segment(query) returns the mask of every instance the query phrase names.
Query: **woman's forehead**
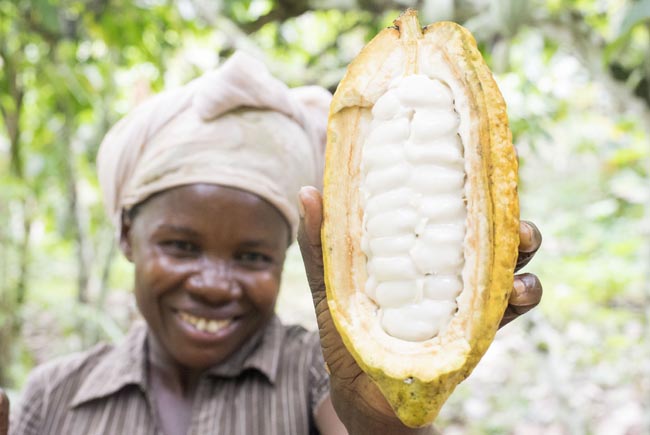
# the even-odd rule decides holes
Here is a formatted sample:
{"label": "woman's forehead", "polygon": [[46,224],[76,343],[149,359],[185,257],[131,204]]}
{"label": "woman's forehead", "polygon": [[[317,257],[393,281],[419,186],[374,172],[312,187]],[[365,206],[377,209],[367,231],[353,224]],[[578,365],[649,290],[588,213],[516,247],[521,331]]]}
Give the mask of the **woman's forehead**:
{"label": "woman's forehead", "polygon": [[276,232],[284,228],[289,230],[287,221],[276,207],[263,198],[254,193],[232,187],[213,184],[190,184],[169,189],[158,193],[136,206],[138,215],[143,214],[150,225],[170,223],[195,226],[221,224],[227,224],[234,229],[239,228],[245,228],[249,230],[269,230]]}

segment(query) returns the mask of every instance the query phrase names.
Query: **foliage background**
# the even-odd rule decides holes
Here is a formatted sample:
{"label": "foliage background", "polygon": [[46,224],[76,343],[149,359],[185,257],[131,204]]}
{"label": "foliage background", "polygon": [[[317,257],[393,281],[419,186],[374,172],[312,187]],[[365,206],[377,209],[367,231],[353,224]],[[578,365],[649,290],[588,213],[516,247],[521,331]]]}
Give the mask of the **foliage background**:
{"label": "foliage background", "polygon": [[[538,274],[546,291],[541,307],[503,329],[483,361],[445,406],[437,424],[448,434],[650,434],[650,141],[650,1],[614,0],[417,0],[0,0],[0,384],[16,398],[29,370],[38,363],[89,346],[99,340],[119,340],[136,316],[130,290],[133,271],[118,254],[102,208],[94,167],[95,152],[107,128],[150,93],[182,83],[217,65],[237,48],[263,58],[275,74],[291,85],[318,84],[334,89],[347,64],[373,35],[386,26],[408,5],[420,9],[422,23],[448,19],[464,24],[474,33],[504,93],[521,162],[522,217],[537,222],[545,238],[543,248],[528,269]],[[295,246],[289,255],[278,311],[284,319],[314,326],[302,266]]]}

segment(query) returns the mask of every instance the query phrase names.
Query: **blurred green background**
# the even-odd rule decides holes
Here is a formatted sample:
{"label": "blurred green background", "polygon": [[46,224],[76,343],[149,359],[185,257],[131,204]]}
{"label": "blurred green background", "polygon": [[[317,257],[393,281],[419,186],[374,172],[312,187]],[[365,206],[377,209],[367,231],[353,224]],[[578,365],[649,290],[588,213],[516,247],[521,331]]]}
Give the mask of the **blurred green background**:
{"label": "blurred green background", "polygon": [[[448,434],[582,434],[625,435],[650,433],[650,7],[650,1],[615,0],[539,1],[501,0],[292,0],[0,0],[0,383],[16,399],[30,369],[49,358],[89,347],[99,340],[120,340],[136,315],[131,293],[132,270],[116,249],[113,232],[104,215],[94,168],[95,155],[102,136],[115,121],[153,92],[182,83],[217,65],[237,48],[262,58],[276,75],[291,85],[319,84],[334,90],[346,67],[364,44],[408,6],[419,8],[422,23],[453,19],[472,30],[505,96],[520,160],[522,218],[535,221],[544,235],[543,249],[526,269],[539,275],[546,293],[540,307],[500,331],[496,341],[469,380],[463,383],[445,406],[437,424]],[[294,246],[288,259],[278,311],[284,319],[313,327],[314,321],[300,258]]]}

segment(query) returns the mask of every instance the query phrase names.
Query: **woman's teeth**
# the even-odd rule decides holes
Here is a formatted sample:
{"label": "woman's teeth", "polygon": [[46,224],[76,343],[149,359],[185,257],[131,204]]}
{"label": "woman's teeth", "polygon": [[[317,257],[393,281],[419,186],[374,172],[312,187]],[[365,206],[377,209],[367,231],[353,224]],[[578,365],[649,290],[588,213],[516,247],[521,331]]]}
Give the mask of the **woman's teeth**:
{"label": "woman's teeth", "polygon": [[182,320],[191,325],[196,329],[203,332],[215,333],[228,326],[232,322],[232,318],[230,319],[219,320],[200,318],[184,312],[179,312],[179,315]]}

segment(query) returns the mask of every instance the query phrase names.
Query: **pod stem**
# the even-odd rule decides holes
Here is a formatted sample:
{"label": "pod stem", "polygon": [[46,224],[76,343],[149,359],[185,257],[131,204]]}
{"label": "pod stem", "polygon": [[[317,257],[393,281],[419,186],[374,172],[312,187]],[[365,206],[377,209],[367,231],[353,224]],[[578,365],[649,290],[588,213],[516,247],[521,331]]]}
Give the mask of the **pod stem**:
{"label": "pod stem", "polygon": [[419,70],[418,49],[418,41],[423,38],[423,32],[418,19],[416,10],[409,8],[398,17],[394,22],[400,33],[400,40],[404,48],[405,56],[404,75],[416,74]]}
{"label": "pod stem", "polygon": [[398,29],[400,33],[400,38],[407,41],[420,39],[424,36],[418,18],[418,14],[416,10],[409,8],[398,17],[394,22],[394,24]]}

